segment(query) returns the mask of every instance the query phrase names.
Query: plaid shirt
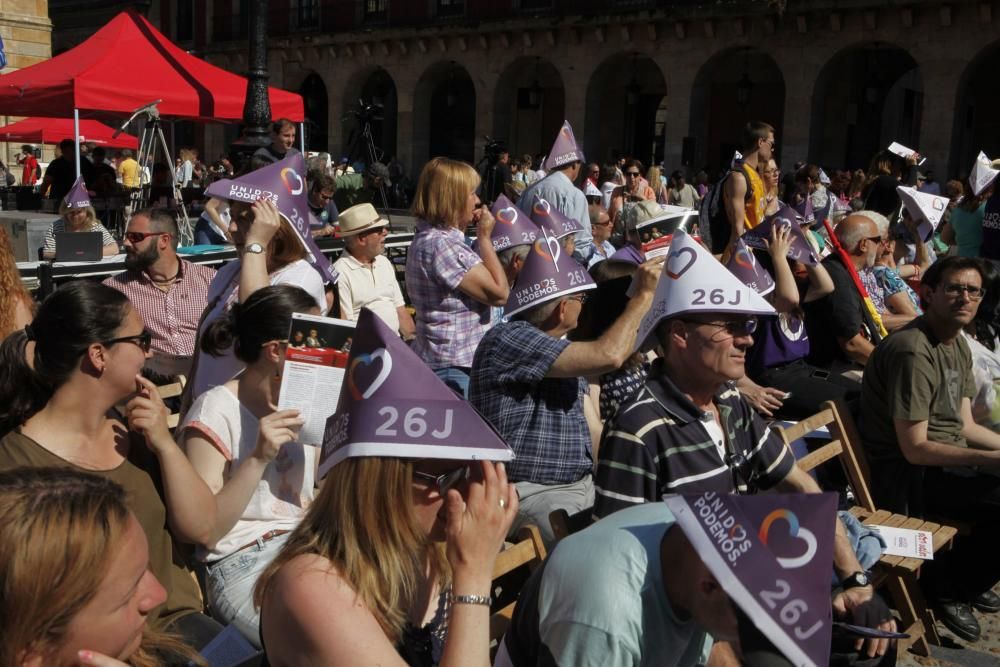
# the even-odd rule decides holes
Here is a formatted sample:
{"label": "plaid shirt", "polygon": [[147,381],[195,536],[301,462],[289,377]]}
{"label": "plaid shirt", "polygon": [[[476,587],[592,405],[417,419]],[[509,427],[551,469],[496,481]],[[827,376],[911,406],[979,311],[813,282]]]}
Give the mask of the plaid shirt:
{"label": "plaid shirt", "polygon": [[214,269],[178,258],[180,268],[177,279],[167,292],[160,290],[145,272],[129,270],[107,278],[103,283],[126,295],[133,306],[143,319],[145,327],[152,335],[152,349],[155,353],[177,356],[193,356],[199,319],[206,305],[209,285],[216,273]]}
{"label": "plaid shirt", "polygon": [[411,347],[431,368],[458,367],[470,367],[478,344],[490,326],[491,318],[490,307],[459,291],[458,286],[469,270],[483,260],[465,244],[463,234],[458,229],[433,227],[424,221],[418,221],[417,230],[407,255],[405,279],[408,294],[416,312],[416,336]]}
{"label": "plaid shirt", "polygon": [[563,484],[576,482],[592,471],[591,440],[583,409],[583,397],[589,387],[583,378],[545,378],[554,362],[569,344],[569,340],[553,338],[526,322],[517,320],[496,325],[485,335],[476,352],[471,371],[469,400],[494,427],[514,450],[516,458],[507,465],[508,478],[514,482],[526,481],[541,484]]}

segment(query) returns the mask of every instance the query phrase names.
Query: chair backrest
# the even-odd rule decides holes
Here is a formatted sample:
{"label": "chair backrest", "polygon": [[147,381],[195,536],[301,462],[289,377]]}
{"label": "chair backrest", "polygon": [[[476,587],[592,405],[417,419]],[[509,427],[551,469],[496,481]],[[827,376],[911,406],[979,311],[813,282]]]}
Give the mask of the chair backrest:
{"label": "chair backrest", "polygon": [[[183,392],[186,382],[186,377],[183,375],[178,375],[176,381],[165,385],[161,385],[157,386],[157,392],[160,398],[164,400],[171,398],[179,397]],[[167,424],[170,429],[176,428],[179,422],[179,411],[172,410],[168,417]]]}
{"label": "chair backrest", "polygon": [[556,542],[591,525],[593,521],[591,508],[588,508],[571,515],[564,509],[553,510],[549,515],[549,520]]}
{"label": "chair backrest", "polygon": [[[490,622],[490,640],[499,642],[509,626],[520,590],[530,575],[546,558],[546,550],[537,527],[531,524],[521,529],[518,534],[520,541],[508,547],[497,556],[494,567],[491,592],[493,599]],[[494,647],[490,652],[496,652]]]}
{"label": "chair backrest", "polygon": [[787,428],[775,427],[788,447],[795,441],[824,426],[828,428],[831,438],[829,442],[797,460],[798,467],[807,472],[834,458],[838,458],[853,489],[857,504],[866,510],[874,512],[876,508],[870,489],[870,476],[858,433],[849,412],[841,401],[826,401],[819,412]]}

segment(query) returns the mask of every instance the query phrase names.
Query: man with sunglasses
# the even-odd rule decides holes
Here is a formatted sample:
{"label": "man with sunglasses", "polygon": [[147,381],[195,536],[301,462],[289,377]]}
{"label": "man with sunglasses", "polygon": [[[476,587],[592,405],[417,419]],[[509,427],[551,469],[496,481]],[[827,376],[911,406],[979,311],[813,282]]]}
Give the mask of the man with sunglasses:
{"label": "man with sunglasses", "polygon": [[[745,375],[745,360],[761,315],[774,315],[773,307],[729,272],[687,234],[676,234],[648,321],[643,322],[648,342],[657,344],[662,354],[652,365],[645,385],[620,405],[617,414],[605,425],[600,446],[600,457],[595,476],[595,520],[636,505],[659,501],[665,493],[753,493],[769,489],[799,493],[820,493],[817,482],[795,465],[794,456],[758,413],[741,395],[733,383]],[[852,614],[856,623],[869,624],[861,615],[867,612],[874,592],[842,526],[838,521],[834,553],[834,568],[843,590],[833,598],[833,609],[841,617]],[[888,630],[892,625],[885,605],[878,601],[872,624]],[[864,647],[869,656],[882,655],[889,649],[887,640],[877,640]]]}
{"label": "man with sunglasses", "polygon": [[107,278],[105,284],[125,294],[146,324],[147,331],[152,335],[152,358],[147,361],[147,368],[166,376],[188,374],[195,347],[199,319],[207,303],[208,287],[216,273],[213,268],[189,262],[177,255],[178,235],[177,224],[170,210],[153,208],[136,212],[129,221],[124,238],[126,271]]}
{"label": "man with sunglasses", "polygon": [[981,259],[950,256],[931,265],[921,280],[920,293],[925,313],[886,339],[874,350],[864,373],[860,427],[871,471],[872,491],[879,508],[916,517],[928,516],[947,524],[951,520],[973,527],[970,535],[958,536],[953,550],[940,554],[922,570],[925,593],[936,604],[938,617],[953,632],[969,642],[980,637],[980,627],[971,607],[983,612],[1000,612],[1000,598],[990,590],[1000,579],[1000,561],[996,560],[1000,539],[1000,434],[975,423],[970,403],[974,392],[972,355],[961,331],[973,322],[984,295]]}

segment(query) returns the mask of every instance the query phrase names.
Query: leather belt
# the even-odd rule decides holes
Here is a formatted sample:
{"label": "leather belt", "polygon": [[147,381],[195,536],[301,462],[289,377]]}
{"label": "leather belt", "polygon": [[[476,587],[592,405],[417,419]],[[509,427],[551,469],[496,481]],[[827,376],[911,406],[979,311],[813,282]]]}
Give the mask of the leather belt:
{"label": "leather belt", "polygon": [[289,530],[272,530],[265,533],[255,540],[236,549],[233,553],[237,553],[257,545],[265,543],[275,538],[290,532]]}

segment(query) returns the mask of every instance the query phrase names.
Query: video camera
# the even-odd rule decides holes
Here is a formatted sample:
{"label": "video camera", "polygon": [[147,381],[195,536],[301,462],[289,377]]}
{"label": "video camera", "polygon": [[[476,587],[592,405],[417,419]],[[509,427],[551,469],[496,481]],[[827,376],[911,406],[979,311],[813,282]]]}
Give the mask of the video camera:
{"label": "video camera", "polygon": [[348,111],[344,118],[345,120],[349,117],[353,117],[363,124],[369,124],[375,121],[383,121],[384,105],[380,103],[370,102],[366,102],[359,97],[357,107]]}
{"label": "video camera", "polygon": [[484,157],[492,163],[498,161],[501,155],[509,151],[504,140],[495,140],[488,136],[484,135],[484,138],[486,142],[484,146]]}

